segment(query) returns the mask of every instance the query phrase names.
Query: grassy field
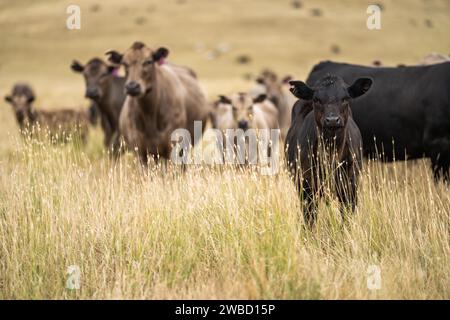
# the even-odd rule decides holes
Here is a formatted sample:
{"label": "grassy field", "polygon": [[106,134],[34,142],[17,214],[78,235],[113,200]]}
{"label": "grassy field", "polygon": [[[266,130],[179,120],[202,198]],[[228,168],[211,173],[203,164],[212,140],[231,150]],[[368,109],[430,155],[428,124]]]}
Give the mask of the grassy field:
{"label": "grassy field", "polygon": [[[450,193],[448,187],[433,182],[428,161],[389,163],[367,162],[361,179],[360,204],[347,229],[340,226],[337,204],[333,201],[321,204],[317,229],[313,233],[305,230],[295,189],[284,169],[277,176],[263,176],[255,172],[192,165],[184,175],[176,168],[151,167],[145,174],[129,154],[113,164],[102,149],[102,132],[93,128],[88,145],[55,147],[42,142],[25,143],[19,136],[16,122],[8,105],[3,102],[0,112],[0,299],[23,298],[260,298],[311,299],[450,298]],[[417,63],[428,52],[450,53],[450,1],[376,1],[383,4],[382,30],[370,31],[366,28],[367,3],[360,1],[303,1],[300,9],[291,8],[290,1],[261,0],[133,1],[77,1],[82,11],[81,30],[67,30],[65,26],[67,1],[0,1],[0,96],[4,96],[16,81],[28,81],[37,93],[37,108],[86,107],[89,103],[83,98],[84,84],[81,76],[71,73],[69,66],[74,57],[83,62],[110,49],[125,50],[134,40],[141,40],[152,46],[164,45],[171,50],[170,60],[193,67],[210,96],[250,88],[251,82],[245,78],[266,67],[304,79],[313,65],[324,58],[366,64],[378,59],[388,65]],[[81,286],[78,290],[66,290],[67,271],[70,265],[79,266]],[[367,288],[368,268],[374,264],[381,270],[381,286],[378,291]],[[229,51],[211,59],[210,51],[225,46]],[[237,64],[236,57],[247,54],[252,60],[247,64]],[[321,9],[321,16],[313,16],[312,9]],[[332,53],[331,46],[340,47],[340,53]]]}

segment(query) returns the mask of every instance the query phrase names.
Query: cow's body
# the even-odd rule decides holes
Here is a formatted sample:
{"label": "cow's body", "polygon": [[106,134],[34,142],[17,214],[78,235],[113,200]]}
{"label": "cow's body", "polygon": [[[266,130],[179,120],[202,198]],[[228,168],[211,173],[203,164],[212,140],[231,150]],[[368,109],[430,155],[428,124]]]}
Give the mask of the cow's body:
{"label": "cow's body", "polygon": [[[436,179],[443,173],[445,179],[449,179],[450,150],[450,62],[426,66],[416,66],[396,68],[375,68],[327,61],[316,65],[311,72],[307,80],[307,84],[312,84],[327,73],[332,73],[342,77],[346,82],[350,83],[359,77],[368,76],[374,79],[374,85],[367,94],[355,100],[352,105],[353,118],[361,131],[365,156],[379,156],[388,161],[430,157]],[[293,116],[300,114],[306,115],[311,106],[308,102],[298,101],[293,111]]]}
{"label": "cow's body", "polygon": [[222,96],[219,100],[214,103],[213,118],[213,127],[220,130],[233,129],[240,129],[244,130],[251,129],[278,129],[279,125],[278,120],[279,112],[277,108],[271,100],[270,101],[264,93],[253,99],[251,93],[240,92],[234,94],[229,97]]}
{"label": "cow's body", "polygon": [[158,73],[157,79],[151,92],[142,97],[135,97],[128,95],[125,100],[124,106],[120,118],[119,125],[127,146],[132,150],[137,148],[141,160],[146,163],[147,154],[158,155],[166,159],[170,158],[171,145],[170,136],[175,129],[182,128],[187,128],[188,124],[187,119],[188,92],[182,80],[176,72],[169,66],[160,66],[156,72]]}
{"label": "cow's body", "polygon": [[450,61],[450,56],[446,56],[442,54],[434,52],[431,53],[426,55],[423,59],[420,64],[423,65],[431,65]]}
{"label": "cow's body", "polygon": [[189,68],[167,63],[165,59],[168,54],[167,48],[160,48],[155,51],[140,42],[136,42],[123,55],[111,50],[107,53],[111,62],[124,65],[127,72],[127,79],[124,87],[127,95],[119,118],[119,129],[125,140],[126,145],[132,150],[136,150],[143,164],[146,164],[148,155],[169,159],[173,145],[172,135],[176,129],[187,129],[192,137],[194,137],[194,121],[206,121],[210,113],[205,94],[198,81],[194,72]]}
{"label": "cow's body", "polygon": [[[368,78],[359,78],[353,85],[349,86],[339,77],[329,74],[317,80],[312,88],[300,81],[291,82],[293,94],[300,99],[310,102],[313,109],[305,115],[299,112],[294,117],[286,137],[285,146],[285,153],[289,171],[293,178],[300,195],[305,203],[303,212],[306,223],[310,226],[314,225],[316,219],[317,199],[323,195],[323,190],[329,186],[333,187],[343,209],[350,207],[354,212],[357,201],[358,178],[362,165],[362,140],[360,132],[351,115],[350,105],[353,99],[365,94],[372,84],[372,80]],[[331,185],[325,184],[331,181]],[[343,215],[346,210],[342,210]]]}
{"label": "cow's body", "polygon": [[104,145],[108,148],[112,148],[116,155],[119,148],[120,137],[119,128],[119,118],[125,98],[124,86],[126,78],[116,75],[117,67],[113,66],[109,66],[102,60],[98,58],[93,58],[84,66],[75,60],[70,67],[76,72],[84,73],[86,85],[86,91],[85,96],[90,99],[96,106],[99,112],[101,126],[104,133]]}
{"label": "cow's body", "polygon": [[[233,142],[235,151],[238,152],[238,158],[241,163],[249,162],[253,164],[257,161],[255,150],[250,150],[250,144],[245,138],[246,134],[255,139],[261,140],[264,134],[262,130],[279,129],[278,118],[278,110],[265,94],[262,94],[253,99],[251,93],[240,92],[234,94],[229,97],[221,96],[219,100],[214,103],[212,119],[213,127],[222,131],[223,150],[225,151],[231,140]],[[249,156],[251,153],[251,158],[244,159],[245,151]],[[266,154],[270,153],[270,147],[268,147]],[[243,135],[241,136],[238,130],[242,130]]]}
{"label": "cow's body", "polygon": [[120,133],[119,128],[119,119],[123,104],[125,100],[125,96],[124,89],[125,79],[124,77],[110,76],[109,82],[107,87],[108,89],[105,94],[97,103],[100,113],[100,119],[102,128],[104,132],[104,145],[115,150],[119,148]]}
{"label": "cow's body", "polygon": [[37,137],[50,138],[52,142],[65,142],[72,138],[79,139],[85,144],[88,134],[88,126],[89,118],[87,112],[79,110],[70,109],[48,110],[37,110],[32,106],[35,99],[34,93],[30,86],[26,84],[16,84],[13,88],[11,95],[6,96],[4,99],[12,105],[20,130],[22,134]]}

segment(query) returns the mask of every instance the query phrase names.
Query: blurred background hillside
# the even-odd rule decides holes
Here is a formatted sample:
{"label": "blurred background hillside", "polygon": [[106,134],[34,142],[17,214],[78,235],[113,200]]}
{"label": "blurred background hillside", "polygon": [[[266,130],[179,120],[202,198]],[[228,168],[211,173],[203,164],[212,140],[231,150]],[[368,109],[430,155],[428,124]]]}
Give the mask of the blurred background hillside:
{"label": "blurred background hillside", "polygon": [[[149,1],[89,0],[67,1],[45,0],[0,0],[0,94],[2,98],[16,81],[27,81],[34,87],[37,95],[36,106],[47,108],[87,106],[88,102],[83,98],[84,82],[81,76],[73,73],[68,66],[74,58],[84,62],[95,56],[103,57],[107,49],[126,50],[135,39],[154,47],[162,45],[170,48],[170,61],[191,66],[196,71],[209,96],[248,88],[252,84],[250,78],[267,66],[282,74],[291,74],[303,79],[315,63],[327,59],[366,64],[378,59],[388,66],[400,63],[415,64],[426,54],[433,51],[450,54],[450,0],[382,1],[375,2],[382,8],[382,30],[367,30],[367,7],[373,1],[243,0],[183,0]],[[66,25],[66,7],[75,3],[81,7],[81,30],[67,30]],[[15,125],[8,106],[4,103],[0,113],[1,124]]]}

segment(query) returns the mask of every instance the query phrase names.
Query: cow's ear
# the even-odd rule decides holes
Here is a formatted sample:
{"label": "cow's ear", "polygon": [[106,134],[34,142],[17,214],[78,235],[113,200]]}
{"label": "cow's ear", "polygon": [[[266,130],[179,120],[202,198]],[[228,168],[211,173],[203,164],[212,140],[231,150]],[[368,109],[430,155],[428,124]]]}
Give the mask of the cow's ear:
{"label": "cow's ear", "polygon": [[253,102],[256,103],[260,103],[267,99],[267,95],[265,94],[259,94],[255,99],[254,97]]}
{"label": "cow's ear", "polygon": [[163,59],[165,59],[169,54],[169,50],[167,48],[161,47],[154,52],[152,56],[154,61],[159,62]]}
{"label": "cow's ear", "polygon": [[312,99],[314,94],[314,90],[312,89],[303,82],[301,81],[288,81],[291,86],[290,90],[292,94],[296,97],[300,99],[306,100],[310,100]]}
{"label": "cow's ear", "polygon": [[256,83],[263,85],[265,84],[264,78],[260,77],[259,77],[255,79]]}
{"label": "cow's ear", "polygon": [[13,99],[12,100],[12,96],[8,95],[4,97],[4,100],[9,103],[12,103]]}
{"label": "cow's ear", "polygon": [[116,66],[109,65],[107,68],[107,73],[110,74],[114,73],[118,67]]}
{"label": "cow's ear", "polygon": [[106,52],[105,51],[105,55],[109,56],[108,57],[108,61],[115,64],[121,64],[121,63],[123,56],[123,55],[114,50],[110,50]]}
{"label": "cow's ear", "polygon": [[373,81],[371,78],[358,78],[352,85],[348,87],[348,91],[351,98],[356,98],[364,94],[369,90],[372,85]]}
{"label": "cow's ear", "polygon": [[218,102],[220,103],[227,104],[231,104],[231,99],[230,99],[227,97],[223,95],[219,95],[219,99]]}
{"label": "cow's ear", "polygon": [[74,60],[71,65],[71,69],[75,72],[78,72],[79,73],[84,71],[84,66],[76,60]]}

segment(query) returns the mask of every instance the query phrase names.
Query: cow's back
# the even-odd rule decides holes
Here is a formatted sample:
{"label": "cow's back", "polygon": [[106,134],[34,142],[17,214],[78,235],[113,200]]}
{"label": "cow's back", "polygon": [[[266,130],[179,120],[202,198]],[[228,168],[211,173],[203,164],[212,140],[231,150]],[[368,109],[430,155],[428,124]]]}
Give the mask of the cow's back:
{"label": "cow's back", "polygon": [[[192,139],[194,139],[194,121],[201,121],[203,130],[205,128],[207,119],[208,119],[211,111],[211,108],[207,101],[206,95],[198,80],[195,75],[191,69],[183,66],[174,65],[170,65],[179,77],[181,82],[183,83],[188,93],[186,97],[186,103],[185,103],[187,119],[186,129],[190,132]],[[192,140],[194,143],[198,141]]]}
{"label": "cow's back", "polygon": [[266,100],[260,103],[255,103],[253,107],[254,117],[254,123],[253,127],[257,129],[279,129],[278,118],[278,111],[274,104],[268,100]]}

